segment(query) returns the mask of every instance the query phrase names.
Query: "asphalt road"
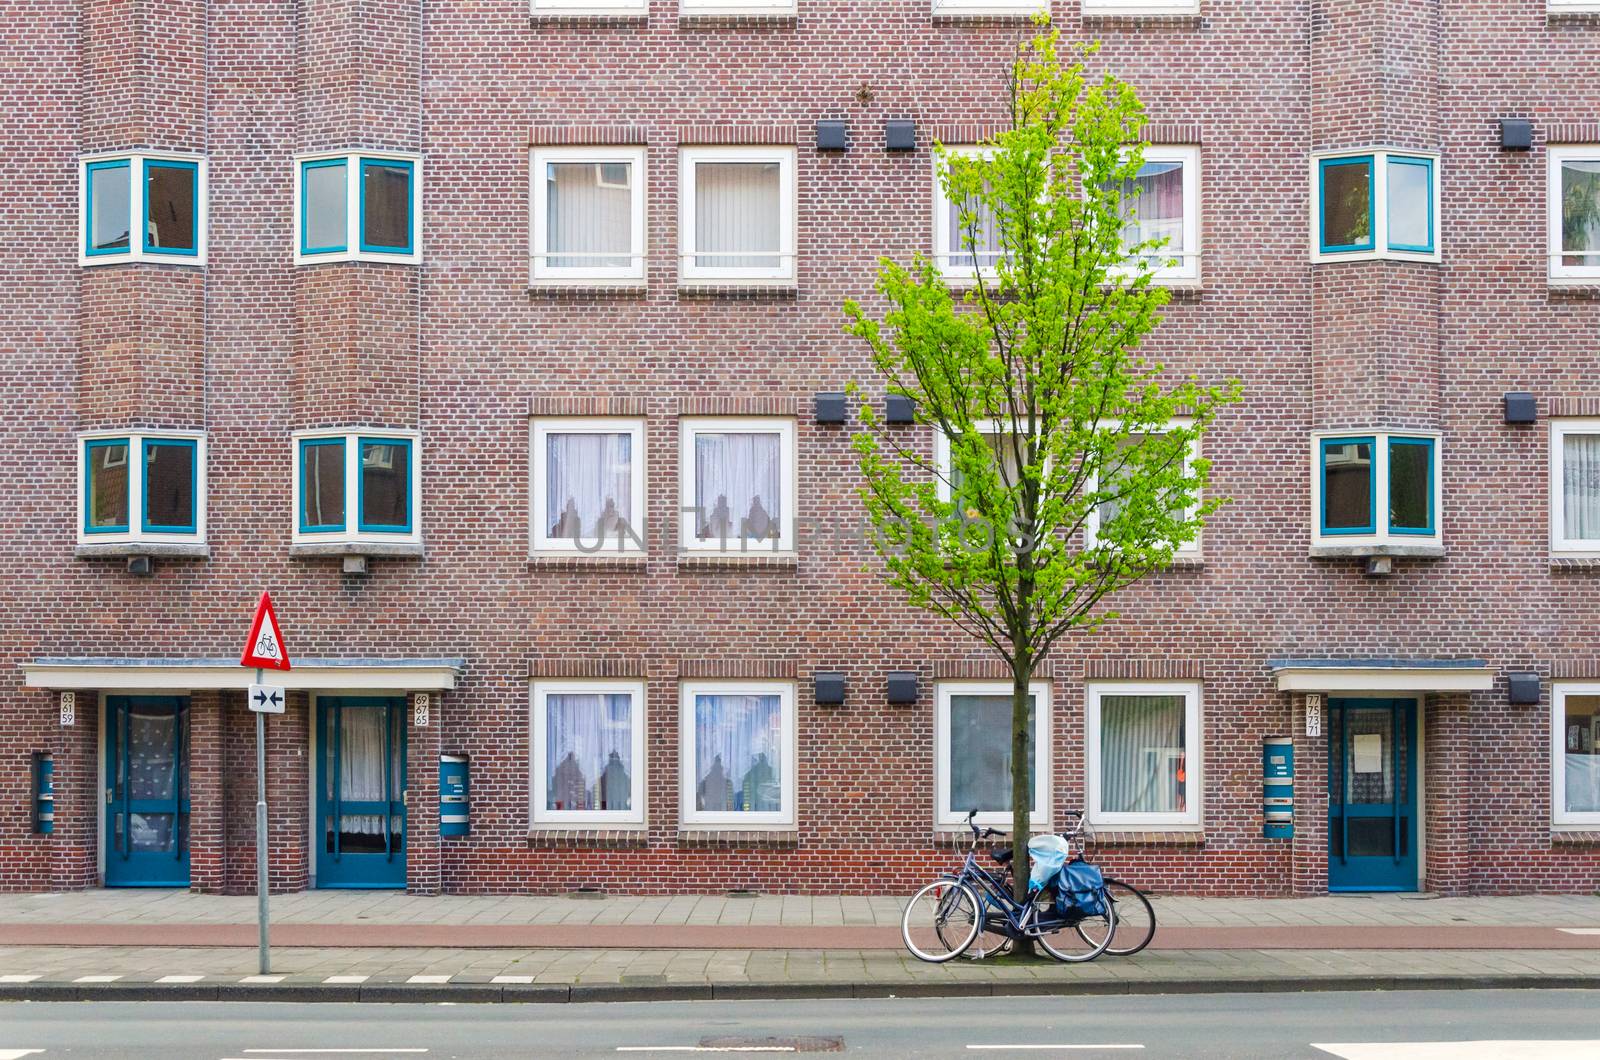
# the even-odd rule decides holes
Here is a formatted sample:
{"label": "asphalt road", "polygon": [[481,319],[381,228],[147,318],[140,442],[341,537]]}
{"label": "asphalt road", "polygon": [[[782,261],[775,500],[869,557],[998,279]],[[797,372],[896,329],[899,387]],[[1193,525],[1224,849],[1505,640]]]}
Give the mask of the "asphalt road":
{"label": "asphalt road", "polygon": [[1048,998],[1003,998],[498,1005],[307,1004],[179,1002],[15,1003],[0,1005],[0,1060],[151,1057],[163,1060],[439,1060],[516,1057],[665,1057],[707,1055],[796,1055],[815,1051],[877,1057],[1219,1057],[1236,1058],[1343,1057],[1347,1060],[1591,1060],[1600,1055],[1600,1027],[1594,1016],[1600,995],[1581,991],[1442,991]]}

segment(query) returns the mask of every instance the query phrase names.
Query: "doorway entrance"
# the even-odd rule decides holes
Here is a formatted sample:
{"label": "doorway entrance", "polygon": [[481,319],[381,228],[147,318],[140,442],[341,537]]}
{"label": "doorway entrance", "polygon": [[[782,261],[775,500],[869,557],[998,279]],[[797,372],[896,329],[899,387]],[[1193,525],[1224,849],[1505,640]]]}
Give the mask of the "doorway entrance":
{"label": "doorway entrance", "polygon": [[1416,701],[1412,699],[1372,699],[1334,698],[1329,700],[1329,891],[1413,891],[1418,887]]}
{"label": "doorway entrance", "polygon": [[190,882],[189,821],[189,703],[186,696],[108,696],[105,711],[105,886],[110,887],[187,887]]}
{"label": "doorway entrance", "polygon": [[319,697],[317,701],[317,802],[314,833],[317,850],[317,886],[324,888],[404,888],[406,880],[406,810],[404,801],[407,758],[404,701],[403,697]]}

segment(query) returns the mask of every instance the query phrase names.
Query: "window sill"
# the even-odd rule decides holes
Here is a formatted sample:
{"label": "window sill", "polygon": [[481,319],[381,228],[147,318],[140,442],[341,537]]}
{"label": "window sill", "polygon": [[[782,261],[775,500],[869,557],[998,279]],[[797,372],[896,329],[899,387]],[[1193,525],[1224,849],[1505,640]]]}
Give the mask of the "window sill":
{"label": "window sill", "polygon": [[1014,10],[1000,9],[969,8],[963,9],[952,5],[950,9],[936,9],[932,14],[932,25],[937,26],[972,26],[995,25],[1013,26],[1030,22],[1041,11],[1046,9],[1046,5],[1039,5],[1025,10],[1020,8]]}
{"label": "window sill", "polygon": [[[1569,279],[1550,278],[1547,282],[1549,297],[1567,300],[1593,300],[1600,299],[1600,278],[1585,277]],[[1595,16],[1596,23],[1600,25],[1600,16]]]}
{"label": "window sill", "polygon": [[1096,828],[1092,831],[1091,842],[1098,846],[1175,846],[1200,847],[1206,843],[1203,829],[1157,828],[1141,829],[1124,825],[1113,828]]}
{"label": "window sill", "polygon": [[82,559],[101,558],[123,558],[133,556],[147,556],[165,558],[182,558],[209,559],[209,546],[202,542],[161,542],[120,540],[111,542],[90,542],[77,544],[74,549],[74,558]]}
{"label": "window sill", "polygon": [[1600,25],[1600,7],[1593,8],[1564,10],[1560,9],[1547,9],[1546,17],[1548,23],[1572,23]]}
{"label": "window sill", "polygon": [[569,281],[535,280],[529,283],[528,288],[531,297],[555,298],[568,297],[587,297],[644,298],[648,293],[648,282],[643,279],[611,282],[601,280]]}
{"label": "window sill", "polygon": [[[936,849],[966,850],[971,845],[971,833],[965,822],[957,824],[935,824],[931,842]],[[979,851],[1010,845],[1010,836],[990,837],[979,841]],[[1033,837],[1054,833],[1048,821],[1042,822],[1033,819],[1030,823],[1030,830]],[[1009,823],[1001,827],[1009,830]]]}
{"label": "window sill", "polygon": [[1549,567],[1552,572],[1567,572],[1600,571],[1600,555],[1594,555],[1574,554],[1570,555],[1560,554],[1552,554],[1549,559]]}
{"label": "window sill", "polygon": [[292,544],[290,548],[290,558],[313,558],[358,555],[371,557],[422,558],[425,553],[422,542],[390,542],[363,540],[343,540],[337,541]]}
{"label": "window sill", "polygon": [[765,570],[780,572],[795,572],[798,567],[798,556],[793,553],[768,554],[699,552],[680,552],[677,557],[677,567],[679,571],[720,570],[734,569]]}
{"label": "window sill", "polygon": [[1360,543],[1312,545],[1308,554],[1313,559],[1334,558],[1357,558],[1375,556],[1387,556],[1407,558],[1443,558],[1447,553],[1445,547],[1439,544],[1416,544],[1392,542],[1369,542]]}
{"label": "window sill", "polygon": [[798,298],[798,286],[796,282],[779,280],[742,282],[734,281],[689,281],[679,280],[677,290],[680,297],[693,298],[714,298],[764,300],[788,300]]}
{"label": "window sill", "polygon": [[629,570],[642,571],[646,569],[648,557],[638,553],[604,553],[582,554],[536,553],[528,558],[528,567],[535,569],[573,571],[604,570]]}
{"label": "window sill", "polygon": [[795,29],[799,23],[796,11],[764,11],[726,12],[706,11],[702,12],[680,12],[678,19],[679,28],[687,30],[712,29],[751,29],[774,30]]}
{"label": "window sill", "polygon": [[630,24],[648,24],[648,12],[644,10],[625,10],[582,13],[572,11],[550,10],[533,12],[530,16],[530,25],[535,28],[546,28],[602,26],[606,27]]}
{"label": "window sill", "polygon": [[1563,845],[1600,845],[1600,825],[1594,826],[1570,826],[1556,825],[1551,828],[1550,840],[1552,844]]}
{"label": "window sill", "polygon": [[742,829],[737,827],[697,826],[687,825],[680,828],[677,838],[678,846],[721,848],[761,847],[768,848],[794,848],[799,846],[798,830],[793,828]]}
{"label": "window sill", "polygon": [[541,825],[530,828],[527,835],[528,848],[584,849],[600,847],[611,848],[633,848],[647,846],[649,835],[647,825],[597,825],[586,827],[578,825]]}
{"label": "window sill", "polygon": [[1140,10],[1131,8],[1125,11],[1099,10],[1082,12],[1082,19],[1085,24],[1113,28],[1138,28],[1151,23],[1157,24],[1162,28],[1186,28],[1201,29],[1204,23],[1202,17],[1197,11],[1165,11],[1154,9]]}

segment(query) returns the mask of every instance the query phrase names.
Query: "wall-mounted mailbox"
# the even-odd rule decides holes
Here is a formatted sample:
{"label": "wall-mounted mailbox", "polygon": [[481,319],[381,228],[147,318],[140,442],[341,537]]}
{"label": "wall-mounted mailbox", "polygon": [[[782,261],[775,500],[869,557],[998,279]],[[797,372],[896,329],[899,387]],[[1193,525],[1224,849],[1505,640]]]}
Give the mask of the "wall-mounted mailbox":
{"label": "wall-mounted mailbox", "polygon": [[890,672],[887,677],[887,702],[896,705],[906,705],[915,704],[918,699],[918,687],[917,674],[913,672]]}
{"label": "wall-mounted mailbox", "polygon": [[38,834],[52,834],[54,825],[53,756],[50,752],[35,752],[33,756],[33,771],[35,794],[34,802],[33,831]]}
{"label": "wall-mounted mailbox", "polygon": [[1264,838],[1287,839],[1293,836],[1294,746],[1291,738],[1268,738],[1264,741],[1263,772]]}
{"label": "wall-mounted mailbox", "polygon": [[463,837],[468,835],[470,830],[469,777],[469,761],[466,756],[441,754],[439,783],[440,799],[440,836],[446,838]]}

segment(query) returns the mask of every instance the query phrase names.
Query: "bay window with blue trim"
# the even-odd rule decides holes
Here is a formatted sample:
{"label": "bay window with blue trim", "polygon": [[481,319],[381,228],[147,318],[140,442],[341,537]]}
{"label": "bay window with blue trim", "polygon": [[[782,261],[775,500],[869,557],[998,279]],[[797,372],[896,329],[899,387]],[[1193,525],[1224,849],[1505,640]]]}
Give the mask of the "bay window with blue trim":
{"label": "bay window with blue trim", "polygon": [[128,545],[141,543],[184,546],[203,545],[205,510],[205,445],[203,435],[192,433],[165,433],[122,432],[85,435],[80,438],[79,545],[91,552],[102,546],[125,552]]}
{"label": "bay window with blue trim", "polygon": [[131,153],[85,157],[80,160],[80,265],[102,265],[136,261],[161,261],[184,265],[204,265],[206,249],[206,162],[200,156]]}
{"label": "bay window with blue trim", "polygon": [[1313,162],[1313,261],[1381,258],[1438,261],[1439,181],[1437,159],[1431,154],[1383,150],[1367,150],[1318,156]]}
{"label": "bay window with blue trim", "polygon": [[295,436],[293,482],[295,513],[293,535],[296,546],[334,545],[336,552],[361,543],[402,546],[419,545],[418,446],[414,433],[348,429],[308,432]]}
{"label": "bay window with blue trim", "polygon": [[1438,545],[1440,541],[1439,514],[1438,437],[1421,433],[1354,432],[1319,436],[1314,446],[1314,545],[1335,546],[1397,544]]}
{"label": "bay window with blue trim", "polygon": [[295,260],[299,264],[347,260],[387,261],[414,264],[420,260],[420,219],[419,214],[421,162],[417,156],[382,153],[344,152],[298,157],[294,189],[296,226]]}

